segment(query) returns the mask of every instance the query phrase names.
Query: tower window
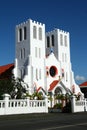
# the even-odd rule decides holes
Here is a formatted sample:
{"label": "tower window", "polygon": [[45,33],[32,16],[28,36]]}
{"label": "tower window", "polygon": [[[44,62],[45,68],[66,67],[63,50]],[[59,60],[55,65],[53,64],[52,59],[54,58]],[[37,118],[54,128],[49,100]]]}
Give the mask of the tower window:
{"label": "tower window", "polygon": [[36,69],[36,78],[38,81],[38,69]]}
{"label": "tower window", "polygon": [[36,39],[37,37],[37,31],[36,26],[33,26],[33,38]]}
{"label": "tower window", "polygon": [[65,62],[67,62],[67,54],[65,52]]}
{"label": "tower window", "polygon": [[64,41],[66,47],[67,45],[67,36],[64,36]]}
{"label": "tower window", "polygon": [[66,71],[66,83],[68,80],[68,73]]}
{"label": "tower window", "polygon": [[23,56],[22,53],[22,48],[20,51],[20,58],[21,60]]}
{"label": "tower window", "polygon": [[39,79],[41,79],[41,68],[39,71]]}
{"label": "tower window", "polygon": [[60,34],[60,44],[62,47],[63,43],[63,36],[64,35]]}
{"label": "tower window", "polygon": [[51,37],[47,36],[47,47],[50,47],[50,38]]}
{"label": "tower window", "polygon": [[52,35],[51,38],[52,42],[52,46],[54,46],[54,35]]}
{"label": "tower window", "polygon": [[24,27],[24,40],[28,39],[27,38],[27,29],[28,28]]}
{"label": "tower window", "polygon": [[41,49],[39,47],[39,58],[41,58]]}
{"label": "tower window", "polygon": [[37,57],[37,47],[35,47],[35,57]]}
{"label": "tower window", "polygon": [[19,32],[19,42],[22,41],[22,29],[20,27]]}
{"label": "tower window", "polygon": [[42,40],[42,28],[40,26],[39,31],[39,40]]}
{"label": "tower window", "polygon": [[64,62],[64,53],[62,53],[62,62]]}
{"label": "tower window", "polygon": [[25,58],[25,48],[23,48],[23,58]]}

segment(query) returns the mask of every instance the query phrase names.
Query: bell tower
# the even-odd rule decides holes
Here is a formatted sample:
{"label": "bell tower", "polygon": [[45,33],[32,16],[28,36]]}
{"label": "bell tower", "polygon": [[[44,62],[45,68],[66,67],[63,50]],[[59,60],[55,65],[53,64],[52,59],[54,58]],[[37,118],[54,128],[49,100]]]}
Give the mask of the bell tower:
{"label": "bell tower", "polygon": [[65,85],[70,87],[71,85],[71,72],[72,74],[71,70],[72,72],[71,68],[70,55],[70,45],[69,32],[65,32],[65,31],[58,29],[56,29],[50,32],[46,33],[46,55],[48,55],[52,52],[53,52],[56,58],[60,64],[60,79],[62,76],[62,81],[63,81]]}
{"label": "bell tower", "polygon": [[27,83],[29,87],[29,91],[32,92],[33,92],[34,88],[34,84],[36,88],[41,87],[43,87],[45,89],[44,87],[46,87],[45,82],[46,84],[45,80],[46,76],[45,75],[45,25],[41,23],[34,21],[30,20],[32,19],[27,20],[27,21],[16,26],[16,50],[15,63],[15,67],[14,71],[16,79],[18,77],[22,79]]}

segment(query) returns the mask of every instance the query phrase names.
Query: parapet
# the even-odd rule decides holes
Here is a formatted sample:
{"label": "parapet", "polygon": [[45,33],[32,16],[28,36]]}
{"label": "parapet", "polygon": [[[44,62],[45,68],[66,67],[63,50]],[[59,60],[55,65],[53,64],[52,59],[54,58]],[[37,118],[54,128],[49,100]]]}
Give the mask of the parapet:
{"label": "parapet", "polygon": [[34,21],[32,19],[28,19],[28,20],[24,22],[19,24],[20,25],[16,25],[16,27],[24,26],[26,24],[32,22],[32,24],[36,24],[42,26],[44,26],[44,24],[40,22]]}
{"label": "parapet", "polygon": [[59,29],[57,30],[62,33],[68,34],[69,32]]}
{"label": "parapet", "polygon": [[64,33],[65,34],[69,34],[69,32],[56,28],[55,29],[49,32],[47,32],[45,33],[49,35],[54,33],[57,32]]}

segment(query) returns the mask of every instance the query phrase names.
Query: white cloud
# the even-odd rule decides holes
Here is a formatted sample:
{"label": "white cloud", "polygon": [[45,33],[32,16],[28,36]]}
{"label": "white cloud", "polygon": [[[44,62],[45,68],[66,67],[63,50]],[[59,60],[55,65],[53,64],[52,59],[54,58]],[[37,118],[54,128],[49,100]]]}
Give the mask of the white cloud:
{"label": "white cloud", "polygon": [[81,76],[77,75],[75,78],[75,80],[82,81],[86,80],[87,79],[83,76]]}

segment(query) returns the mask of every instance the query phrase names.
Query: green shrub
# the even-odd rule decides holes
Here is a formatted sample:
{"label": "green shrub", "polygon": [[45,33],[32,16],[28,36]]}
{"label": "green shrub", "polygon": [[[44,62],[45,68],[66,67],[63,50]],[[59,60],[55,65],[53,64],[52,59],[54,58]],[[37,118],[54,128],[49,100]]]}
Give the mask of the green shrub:
{"label": "green shrub", "polygon": [[55,104],[53,108],[56,109],[62,109],[62,103],[59,103]]}

